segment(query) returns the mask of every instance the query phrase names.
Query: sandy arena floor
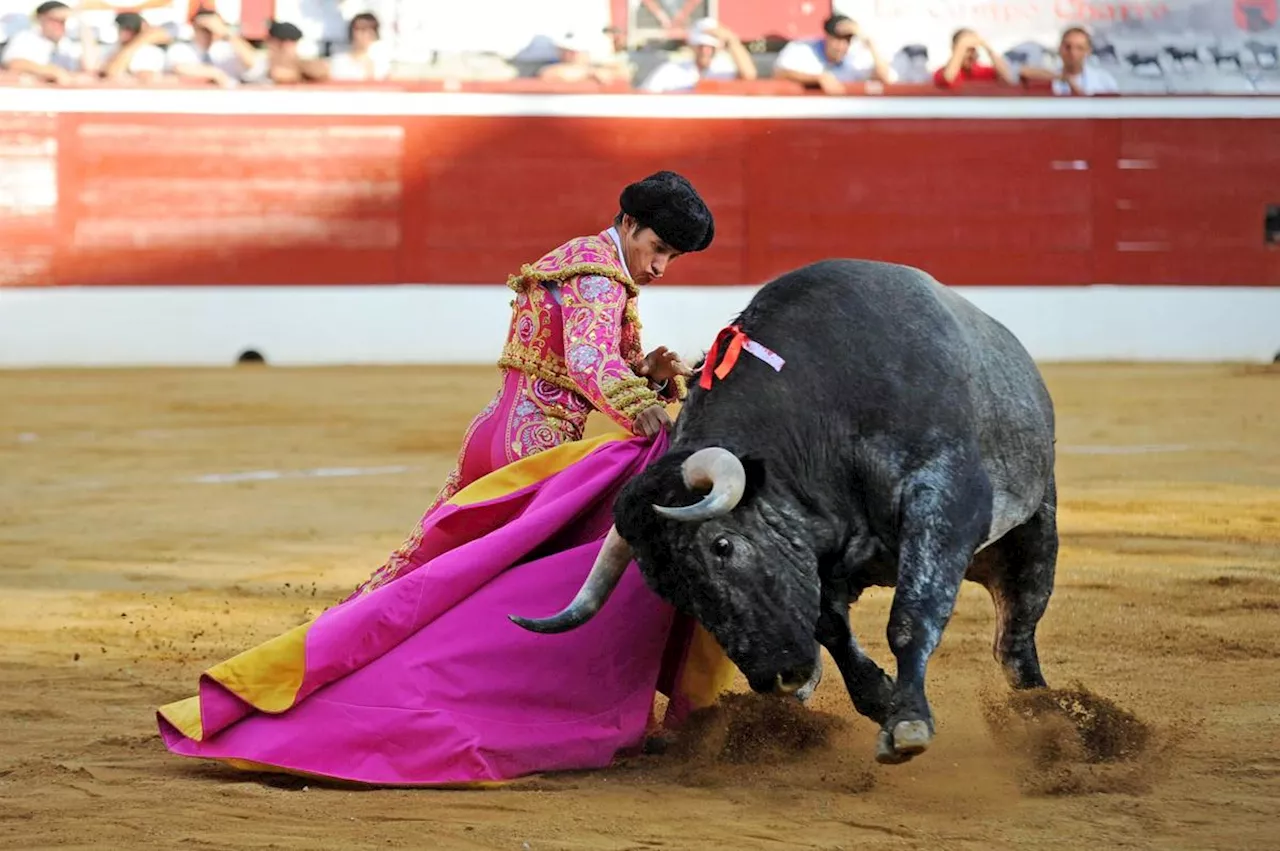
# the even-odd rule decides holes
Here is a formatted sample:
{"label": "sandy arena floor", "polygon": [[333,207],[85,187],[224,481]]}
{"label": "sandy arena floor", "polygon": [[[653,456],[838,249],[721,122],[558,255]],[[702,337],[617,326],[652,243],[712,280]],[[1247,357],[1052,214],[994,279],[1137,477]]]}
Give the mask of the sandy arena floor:
{"label": "sandy arena floor", "polygon": [[[872,761],[874,728],[854,714],[833,667],[806,715],[760,709],[726,722],[697,753],[633,762],[601,773],[539,779],[518,788],[491,792],[348,790],[259,777],[167,755],[156,734],[154,708],[193,693],[200,670],[313,616],[361,581],[408,532],[453,460],[460,434],[495,384],[494,372],[421,369],[0,372],[0,848],[617,849],[692,848],[931,849],[1034,848],[1276,849],[1280,839],[1280,373],[1262,367],[1057,366],[1045,369],[1058,406],[1062,550],[1057,592],[1039,635],[1046,675],[1057,688],[1078,684],[1136,714],[1151,736],[1131,759],[1091,765],[1067,736],[1016,725],[1000,712],[1008,698],[989,652],[994,613],[983,590],[967,586],[931,669],[931,696],[940,727],[934,748],[911,765],[881,768]],[[883,664],[888,592],[877,592],[854,608],[855,631]],[[716,749],[753,722],[797,748]],[[296,474],[271,480],[200,480],[204,476],[265,470]],[[308,469],[365,467],[365,475],[302,476]],[[994,735],[987,717],[1001,718],[1014,737]]]}

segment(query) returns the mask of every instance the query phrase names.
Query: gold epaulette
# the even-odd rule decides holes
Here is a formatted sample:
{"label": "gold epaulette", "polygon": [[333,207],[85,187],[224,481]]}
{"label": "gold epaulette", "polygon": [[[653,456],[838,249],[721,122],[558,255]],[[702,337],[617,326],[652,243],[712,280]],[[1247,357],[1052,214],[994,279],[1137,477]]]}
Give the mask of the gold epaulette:
{"label": "gold epaulette", "polygon": [[524,264],[519,274],[509,276],[506,286],[518,292],[527,290],[531,284],[550,281],[561,281],[577,277],[591,275],[609,278],[622,285],[631,299],[639,295],[639,287],[631,278],[612,266],[598,263],[578,263],[569,265],[554,271],[537,270],[533,264]]}

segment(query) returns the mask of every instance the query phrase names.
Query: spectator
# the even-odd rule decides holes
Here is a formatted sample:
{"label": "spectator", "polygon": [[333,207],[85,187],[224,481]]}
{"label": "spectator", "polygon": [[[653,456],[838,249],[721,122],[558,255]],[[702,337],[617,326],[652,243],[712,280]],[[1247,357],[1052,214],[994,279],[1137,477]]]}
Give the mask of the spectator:
{"label": "spectator", "polygon": [[617,64],[606,64],[595,61],[591,56],[592,44],[582,35],[575,33],[568,33],[556,43],[560,56],[560,61],[543,67],[538,71],[538,77],[547,81],[578,82],[590,80],[603,84],[629,80],[629,71]]}
{"label": "spectator", "polygon": [[242,82],[261,79],[266,75],[267,61],[248,41],[232,31],[221,15],[201,7],[192,18],[193,37],[191,42],[176,43],[168,49],[168,69],[184,80],[209,82],[223,86],[232,86]]}
{"label": "spectator", "polygon": [[145,83],[153,82],[164,74],[166,63],[165,51],[162,46],[170,43],[173,39],[164,28],[148,26],[140,14],[133,12],[125,12],[117,15],[115,21],[119,35],[119,44],[107,48],[104,55],[102,76],[109,80],[118,80],[131,77]]}
{"label": "spectator", "polygon": [[84,80],[84,74],[95,74],[98,66],[98,55],[96,38],[91,29],[83,25],[79,27],[79,44],[67,37],[67,22],[72,13],[70,7],[65,3],[50,0],[39,5],[35,11],[36,28],[19,32],[8,42],[0,56],[0,67],[13,72],[28,74],[46,82],[65,85]]}
{"label": "spectator", "polygon": [[845,83],[873,79],[884,83],[893,82],[893,72],[880,55],[870,38],[862,35],[859,26],[848,16],[836,14],[826,19],[824,26],[825,35],[822,39],[800,40],[789,42],[778,55],[775,65],[775,76],[818,87],[827,94],[836,95],[845,93]]}
{"label": "spectator", "polygon": [[1020,72],[1023,80],[1050,80],[1053,94],[1061,96],[1070,95],[1092,96],[1102,94],[1118,94],[1119,88],[1115,79],[1107,70],[1086,63],[1093,49],[1091,36],[1082,28],[1073,26],[1063,33],[1059,48],[1059,67],[1055,69],[1023,67]]}
{"label": "spectator", "polygon": [[299,43],[303,37],[301,29],[292,23],[273,21],[269,26],[266,39],[267,70],[266,75],[271,82],[285,84],[327,80],[329,75],[327,63],[320,59],[303,58],[299,51]]}
{"label": "spectator", "polygon": [[348,24],[348,34],[349,48],[332,57],[329,64],[331,79],[350,81],[387,80],[391,73],[391,59],[380,39],[380,23],[376,16],[368,12],[355,15]]}
{"label": "spectator", "polygon": [[754,80],[757,76],[756,67],[750,55],[735,33],[710,18],[703,18],[692,27],[687,41],[694,51],[693,59],[680,61],[672,59],[656,68],[640,87],[646,91],[657,92],[688,91],[694,89],[700,79],[719,80]]}
{"label": "spectator", "polygon": [[[952,52],[947,64],[935,71],[934,80],[936,85],[945,88],[953,88],[961,82],[978,81],[1002,82],[1011,85],[1017,85],[1018,78],[1001,55],[992,49],[988,43],[972,29],[963,28],[954,32],[952,40]],[[992,60],[990,65],[978,63],[980,49]]]}

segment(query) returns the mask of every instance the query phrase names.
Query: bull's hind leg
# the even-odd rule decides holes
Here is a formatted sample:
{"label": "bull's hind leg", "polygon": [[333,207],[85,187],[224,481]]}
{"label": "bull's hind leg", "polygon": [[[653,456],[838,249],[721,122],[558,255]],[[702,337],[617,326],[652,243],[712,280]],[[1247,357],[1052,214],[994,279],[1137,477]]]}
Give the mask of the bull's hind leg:
{"label": "bull's hind leg", "polygon": [[984,581],[995,604],[997,623],[993,651],[1011,686],[1016,689],[1046,687],[1041,669],[1036,644],[1036,629],[1047,608],[1053,590],[1059,541],[1056,523],[1056,487],[1051,478],[1043,503],[1031,518],[1008,533],[991,547],[990,570]]}
{"label": "bull's hind leg", "polygon": [[888,764],[903,763],[927,749],[934,735],[934,720],[925,693],[926,668],[953,611],[959,589],[969,563],[990,523],[990,482],[980,472],[957,475],[954,464],[916,474],[903,490],[898,551],[898,576],[887,632],[888,642],[897,660],[897,677],[888,715],[877,741],[877,761]]}

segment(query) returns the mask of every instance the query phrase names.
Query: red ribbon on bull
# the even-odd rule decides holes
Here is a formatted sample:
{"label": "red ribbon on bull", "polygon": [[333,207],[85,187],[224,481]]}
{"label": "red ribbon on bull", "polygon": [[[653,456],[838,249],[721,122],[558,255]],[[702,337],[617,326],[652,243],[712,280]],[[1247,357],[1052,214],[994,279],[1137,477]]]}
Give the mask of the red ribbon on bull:
{"label": "red ribbon on bull", "polygon": [[[706,357],[701,371],[700,386],[707,390],[711,389],[715,377],[723,380],[736,365],[742,351],[745,351],[767,364],[777,372],[781,370],[785,364],[785,360],[772,350],[747,336],[738,325],[731,325],[721,330]],[[719,355],[722,347],[725,346],[723,356]]]}

